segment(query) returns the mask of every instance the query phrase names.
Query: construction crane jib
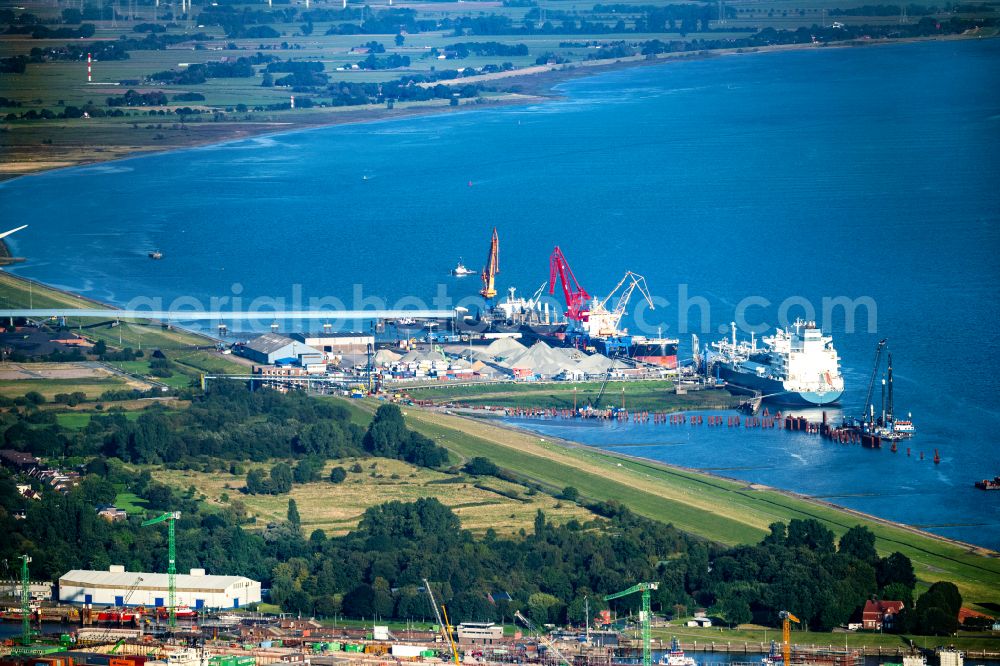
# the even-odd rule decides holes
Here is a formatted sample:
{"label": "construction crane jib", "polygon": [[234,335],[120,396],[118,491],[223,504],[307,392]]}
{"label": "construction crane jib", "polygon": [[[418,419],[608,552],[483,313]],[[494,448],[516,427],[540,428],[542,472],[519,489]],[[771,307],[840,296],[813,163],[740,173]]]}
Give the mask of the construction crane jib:
{"label": "construction crane jib", "polygon": [[[615,330],[618,328],[633,294],[637,289],[651,310],[655,309],[653,301],[651,297],[644,276],[628,271],[606,298],[598,302],[595,311],[604,311],[610,313],[607,324]],[[613,309],[609,307],[619,290],[621,290]]]}
{"label": "construction crane jib", "polygon": [[640,622],[643,648],[642,657],[642,666],[651,666],[651,597],[650,592],[659,588],[658,582],[641,582],[623,591],[605,596],[604,600],[609,601],[627,596],[636,593],[641,593],[642,608],[640,612]]}
{"label": "construction crane jib", "polygon": [[143,522],[141,526],[149,526],[164,522],[168,522],[168,598],[169,626],[176,627],[176,557],[175,534],[175,522],[181,518],[181,512],[169,512]]}
{"label": "construction crane jib", "polygon": [[589,315],[588,304],[591,297],[585,289],[578,282],[560,248],[556,245],[550,257],[549,295],[554,294],[557,281],[561,284],[567,309],[564,315],[569,319],[576,321],[586,321]]}
{"label": "construction crane jib", "polygon": [[457,649],[451,633],[446,623],[443,619],[432,590],[427,579],[423,578],[423,583],[437,622],[444,640],[449,644],[455,664],[459,666],[460,662]]}
{"label": "construction crane jib", "polygon": [[560,661],[560,664],[568,665],[574,663],[565,657],[558,649],[554,643],[547,638],[543,631],[539,629],[536,625],[519,611],[515,611],[514,615],[516,619],[520,620],[525,626],[550,648]]}

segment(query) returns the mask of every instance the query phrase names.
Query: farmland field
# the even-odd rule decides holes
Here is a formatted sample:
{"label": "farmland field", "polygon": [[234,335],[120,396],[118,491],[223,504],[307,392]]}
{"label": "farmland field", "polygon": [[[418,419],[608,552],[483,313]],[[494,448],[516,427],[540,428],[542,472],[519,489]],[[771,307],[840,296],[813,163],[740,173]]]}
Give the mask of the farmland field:
{"label": "farmland field", "polygon": [[[381,458],[331,461],[324,468],[321,481],[294,485],[290,493],[282,495],[247,495],[240,491],[245,485],[245,475],[168,470],[156,472],[156,478],[181,490],[193,485],[199,494],[206,495],[208,504],[220,507],[225,503],[221,499],[224,493],[229,501],[243,501],[259,528],[285,520],[289,498],[296,501],[305,533],[321,528],[329,536],[345,534],[356,526],[365,509],[389,501],[412,501],[421,497],[432,496],[451,507],[460,518],[464,528],[480,534],[492,527],[499,535],[513,536],[522,528],[530,529],[537,510],[541,509],[550,520],[560,524],[576,517],[581,522],[594,518],[593,514],[570,502],[562,502],[542,493],[530,495],[524,486],[489,477],[478,478],[443,473],[413,466],[400,461]],[[337,465],[349,470],[356,463],[362,467],[362,472],[350,472],[342,484],[333,484],[328,479],[330,470]],[[270,466],[249,464],[245,468],[259,467],[266,469]]]}

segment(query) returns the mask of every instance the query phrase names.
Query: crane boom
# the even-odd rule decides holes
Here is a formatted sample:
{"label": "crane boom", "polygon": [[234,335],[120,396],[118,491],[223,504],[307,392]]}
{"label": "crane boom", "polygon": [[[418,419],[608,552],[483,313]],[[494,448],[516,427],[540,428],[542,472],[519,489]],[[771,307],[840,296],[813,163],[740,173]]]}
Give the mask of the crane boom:
{"label": "crane boom", "polygon": [[168,522],[168,580],[169,626],[176,627],[176,559],[175,536],[175,522],[181,518],[181,512],[167,512],[157,517],[144,521],[140,526],[149,526],[164,522]]}
{"label": "crane boom", "polygon": [[496,228],[494,227],[486,262],[481,274],[481,278],[483,283],[483,287],[480,291],[480,295],[487,299],[492,299],[496,297],[497,293],[495,283],[495,278],[499,271],[499,242]]}
{"label": "crane boom", "polygon": [[887,339],[881,339],[877,344],[871,376],[864,405],[865,417],[862,418],[867,418],[870,412],[872,402],[873,391],[878,372],[881,362],[881,357],[884,350],[887,345]]}
{"label": "crane boom", "polygon": [[[619,327],[633,293],[638,290],[651,309],[655,308],[644,277],[629,270],[604,300],[598,300],[590,314],[593,328],[593,324],[597,324],[600,330],[591,332],[600,335],[618,335]],[[613,308],[609,307],[617,294],[619,294]]]}
{"label": "crane boom", "polygon": [[642,609],[640,613],[640,622],[643,645],[643,666],[651,666],[651,607],[650,590],[657,590],[660,585],[656,582],[641,582],[625,590],[604,596],[604,601],[610,601],[636,593],[641,592]]}
{"label": "crane boom", "polygon": [[458,652],[447,625],[443,619],[428,580],[424,577],[423,581],[425,590],[427,594],[437,622],[444,640],[449,644],[455,664],[458,666],[459,662]]}
{"label": "crane boom", "polygon": [[541,630],[530,620],[519,611],[515,611],[514,615],[516,619],[520,620],[529,630],[538,635],[539,639],[547,645],[559,659],[564,664],[572,664],[573,662],[569,660],[561,653],[553,642],[549,640]]}
{"label": "crane boom", "polygon": [[577,280],[559,246],[555,246],[550,258],[549,295],[554,294],[557,279],[560,281],[566,303],[567,309],[565,314],[567,318],[576,321],[586,321],[589,313],[587,306],[590,296]]}

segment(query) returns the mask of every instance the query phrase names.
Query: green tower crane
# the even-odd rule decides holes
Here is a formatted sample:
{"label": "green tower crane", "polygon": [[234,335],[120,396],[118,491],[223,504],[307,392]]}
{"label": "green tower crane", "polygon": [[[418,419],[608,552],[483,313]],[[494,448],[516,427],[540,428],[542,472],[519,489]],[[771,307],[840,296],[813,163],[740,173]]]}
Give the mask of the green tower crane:
{"label": "green tower crane", "polygon": [[21,589],[20,593],[21,599],[22,631],[22,645],[26,647],[30,646],[32,642],[32,638],[30,624],[30,582],[29,577],[28,564],[32,561],[31,557],[26,554],[19,557],[22,561],[21,574]]}
{"label": "green tower crane", "polygon": [[630,595],[638,592],[642,593],[641,601],[642,607],[640,614],[640,621],[642,640],[642,666],[651,666],[651,613],[650,590],[658,590],[658,582],[643,582],[635,585],[623,591],[604,596],[604,600],[609,601]]}
{"label": "green tower crane", "polygon": [[175,528],[175,522],[181,518],[181,512],[169,512],[157,517],[144,521],[141,526],[149,526],[164,522],[168,523],[168,597],[169,627],[176,627],[176,587],[175,583],[176,571]]}

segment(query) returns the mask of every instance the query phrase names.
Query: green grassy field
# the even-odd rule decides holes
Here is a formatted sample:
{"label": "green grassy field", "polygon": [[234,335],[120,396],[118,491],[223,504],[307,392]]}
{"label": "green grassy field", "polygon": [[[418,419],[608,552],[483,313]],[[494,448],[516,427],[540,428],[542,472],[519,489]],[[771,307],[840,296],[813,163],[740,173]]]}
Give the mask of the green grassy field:
{"label": "green grassy field", "polygon": [[116,507],[125,511],[129,514],[144,514],[148,509],[148,503],[133,493],[125,492],[117,495],[114,502]]}
{"label": "green grassy field", "polygon": [[993,602],[1000,596],[1000,564],[992,551],[963,545],[806,498],[739,481],[725,479],[576,446],[548,441],[528,433],[500,428],[493,424],[407,407],[407,424],[464,458],[482,455],[523,478],[554,491],[570,485],[578,488],[585,499],[622,502],[639,514],[675,525],[685,531],[724,544],[753,543],[765,536],[769,523],[797,518],[815,518],[839,535],[858,523],[875,532],[880,553],[899,551],[909,556],[923,585],[941,579],[954,581],[970,604]]}
{"label": "green grassy field", "polygon": [[[56,414],[56,418],[57,422],[61,427],[71,429],[81,429],[86,427],[89,423],[94,414],[99,414],[105,412],[77,411],[70,412],[61,412]],[[122,412],[127,420],[132,421],[136,420],[141,412],[136,410],[127,410]]]}
{"label": "green grassy field", "polygon": [[[244,367],[229,356],[213,352],[211,339],[179,328],[145,320],[122,320],[119,325],[112,321],[96,322],[91,319],[68,317],[65,324],[75,332],[94,341],[103,340],[109,347],[148,350],[159,349],[165,352],[188,377],[177,373],[171,378],[153,378],[172,386],[188,386],[191,379],[201,373],[237,373],[246,371]],[[9,273],[0,271],[0,308],[105,308],[103,304],[21,279]],[[148,374],[148,360],[142,360],[130,371],[136,374]]]}
{"label": "green grassy field", "polygon": [[[499,535],[513,536],[522,528],[530,528],[537,510],[541,509],[557,524],[575,518],[583,522],[595,518],[593,514],[571,502],[562,502],[542,493],[530,494],[524,486],[493,478],[477,478],[463,474],[453,475],[414,466],[401,461],[379,458],[331,461],[324,468],[321,481],[295,485],[287,495],[246,495],[240,491],[245,485],[245,475],[155,469],[151,469],[157,479],[183,491],[194,485],[198,494],[206,495],[209,506],[222,507],[227,501],[240,500],[257,520],[257,527],[285,520],[289,499],[295,499],[307,534],[316,529],[322,529],[329,535],[342,535],[354,528],[366,508],[389,501],[413,501],[421,497],[433,496],[452,508],[462,521],[463,527],[479,534],[492,527]],[[348,477],[341,485],[328,482],[329,471],[335,466],[342,466],[349,471],[355,462],[362,466],[362,472],[348,472]],[[268,469],[270,464],[244,464],[246,470],[256,467]]]}
{"label": "green grassy field", "polygon": [[100,377],[85,377],[62,379],[6,379],[0,380],[0,395],[12,398],[22,396],[31,391],[38,392],[50,401],[58,394],[80,392],[84,393],[88,399],[95,399],[105,392],[112,390],[124,390],[129,388],[129,384],[117,377],[108,375]]}
{"label": "green grassy field", "polygon": [[[962,632],[958,636],[944,637],[893,634],[870,632],[818,632],[797,630],[792,632],[791,641],[793,645],[840,648],[848,647],[859,648],[880,648],[888,652],[908,649],[910,639],[917,647],[926,648],[953,645],[960,650],[995,652],[1000,649],[1000,636]],[[762,627],[744,626],[734,629],[722,627],[703,628],[680,626],[653,628],[654,649],[658,648],[658,640],[666,647],[672,637],[676,637],[685,645],[696,643],[700,646],[713,644],[720,645],[730,645],[735,649],[740,649],[745,643],[750,651],[766,650],[771,640],[781,641],[780,630]],[[974,658],[972,654],[967,654],[966,659]]]}

